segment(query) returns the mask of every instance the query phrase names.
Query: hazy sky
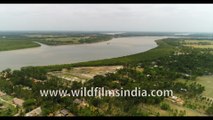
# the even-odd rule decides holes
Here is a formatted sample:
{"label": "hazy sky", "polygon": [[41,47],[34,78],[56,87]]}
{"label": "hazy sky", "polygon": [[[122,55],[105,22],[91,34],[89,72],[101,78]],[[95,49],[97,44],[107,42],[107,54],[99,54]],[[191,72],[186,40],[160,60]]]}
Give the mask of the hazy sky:
{"label": "hazy sky", "polygon": [[60,30],[83,31],[146,31],[155,31],[188,32],[213,32],[213,4],[0,4],[0,31],[7,30]]}

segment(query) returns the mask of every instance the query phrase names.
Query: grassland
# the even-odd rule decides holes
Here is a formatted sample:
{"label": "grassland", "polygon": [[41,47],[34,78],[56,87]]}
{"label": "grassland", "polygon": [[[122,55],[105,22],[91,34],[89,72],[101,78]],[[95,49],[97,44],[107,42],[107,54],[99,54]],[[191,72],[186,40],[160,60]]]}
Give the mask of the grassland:
{"label": "grassland", "polygon": [[204,96],[207,96],[213,98],[213,86],[212,88],[213,84],[213,76],[200,76],[202,77],[197,77],[196,80],[196,82],[204,86],[205,86],[205,91],[203,93]]}
{"label": "grassland", "polygon": [[47,45],[60,45],[75,44],[92,43],[104,41],[111,40],[112,38],[112,36],[108,35],[99,35],[95,34],[85,35],[82,34],[70,35],[65,34],[61,35],[49,34],[45,35],[44,33],[44,35],[40,34],[42,35],[36,34],[38,35],[25,35],[26,38],[35,39],[36,39],[36,41],[43,43]]}
{"label": "grassland", "polygon": [[[185,102],[184,106],[180,106],[183,108],[188,108],[192,110],[193,111],[197,112],[201,114],[205,114],[206,107],[207,109],[211,104],[211,100],[213,97],[213,87],[212,89],[213,81],[213,76],[211,75],[204,75],[206,76],[201,76],[197,77],[194,81],[191,81],[183,79],[178,79],[174,82],[179,82],[183,83],[190,84],[194,82],[198,83],[205,87],[205,91],[201,94],[201,96],[194,97],[190,98],[187,98],[183,96],[183,98]],[[194,115],[199,115],[197,114],[191,114]]]}
{"label": "grassland", "polygon": [[13,50],[26,48],[39,47],[40,45],[32,41],[26,40],[8,40],[10,39],[4,40],[0,39],[0,51],[4,51]]}
{"label": "grassland", "polygon": [[49,37],[43,36],[42,37],[38,37],[37,41],[47,45],[59,45],[74,44],[80,44],[80,40],[82,39],[86,39],[88,37],[64,37],[54,36],[50,37],[49,35]]}
{"label": "grassland", "polygon": [[184,40],[183,42],[184,46],[186,46],[196,48],[211,48],[212,50],[213,46],[213,40]]}
{"label": "grassland", "polygon": [[91,43],[92,43],[105,41],[110,40],[113,38],[110,36],[55,36],[51,37],[41,37],[37,38],[36,42],[37,41],[48,45],[60,45],[75,44]]}
{"label": "grassland", "polygon": [[12,102],[12,97],[11,97],[7,95],[0,97],[0,103],[2,106],[0,108],[0,116],[9,116],[13,115],[17,113],[17,110],[15,106]]}
{"label": "grassland", "polygon": [[196,82],[200,84],[205,87],[205,90],[202,94],[202,95],[213,98],[213,86],[212,88],[213,84],[213,76],[211,75],[208,76],[208,75],[204,76],[200,76],[195,79],[195,81],[187,81],[184,79],[177,79],[176,82],[186,83],[189,84],[193,82]]}
{"label": "grassland", "polygon": [[194,110],[184,107],[174,104],[166,100],[162,101],[170,106],[170,109],[168,110],[162,110],[159,105],[142,104],[141,103],[138,107],[139,110],[139,108],[144,112],[149,112],[147,113],[151,114],[155,116],[158,115],[159,112],[159,116],[174,116],[175,112],[176,111],[177,111],[175,116],[179,116],[181,111],[185,111],[186,112],[185,116],[205,116],[205,114],[200,113]]}
{"label": "grassland", "polygon": [[[206,115],[202,113],[192,109],[185,107],[174,104],[170,102],[166,101],[165,103],[169,104],[171,108],[171,109],[181,111],[186,111],[186,115],[184,116],[206,116]],[[171,112],[169,111],[170,112],[166,111],[171,115]]]}
{"label": "grassland", "polygon": [[113,39],[112,38],[112,36],[98,35],[100,36],[74,36],[50,35],[31,35],[27,36],[15,36],[17,37],[11,36],[7,38],[6,37],[0,38],[0,51],[14,50],[19,49],[30,48],[35,47],[39,47],[40,45],[34,42],[34,41],[42,43],[48,45],[55,45],[53,46],[60,45],[77,44],[92,43],[105,41]]}

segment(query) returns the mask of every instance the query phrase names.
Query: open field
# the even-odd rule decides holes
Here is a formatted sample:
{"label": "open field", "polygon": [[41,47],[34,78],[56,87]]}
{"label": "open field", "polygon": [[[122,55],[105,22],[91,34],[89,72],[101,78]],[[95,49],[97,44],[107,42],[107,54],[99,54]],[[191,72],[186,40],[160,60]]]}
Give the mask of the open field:
{"label": "open field", "polygon": [[193,81],[191,81],[183,79],[178,79],[174,82],[179,82],[183,83],[190,84],[194,82],[198,83],[205,87],[205,90],[200,96],[188,98],[184,98],[185,102],[184,107],[192,109],[193,111],[195,110],[200,112],[198,113],[202,113],[204,114],[206,110],[210,105],[211,107],[213,96],[213,87],[212,89],[213,82],[213,78],[212,80],[213,76],[211,75],[206,76],[208,75],[204,76],[200,76],[198,77]]}
{"label": "open field", "polygon": [[[170,106],[170,109],[168,110],[162,110],[159,105],[153,105],[145,104],[141,104],[137,107],[141,109],[141,111],[146,112],[155,116],[159,113],[159,116],[173,116],[174,114],[178,114],[175,116],[179,116],[180,115],[180,111],[185,111],[185,115],[183,116],[206,116],[206,115],[191,109],[187,108],[183,106],[177,105],[167,100],[162,101]],[[175,112],[176,111],[178,112]]]}
{"label": "open field", "polygon": [[204,86],[205,86],[205,91],[203,93],[204,96],[207,96],[213,98],[213,86],[212,88],[213,84],[213,76],[200,76],[202,77],[198,77],[196,80],[196,82]]}
{"label": "open field", "polygon": [[103,66],[99,67],[76,67],[69,69],[71,70],[65,69],[61,70],[63,71],[58,71],[50,72],[47,74],[58,77],[59,78],[65,79],[69,81],[78,81],[85,82],[85,80],[88,80],[93,78],[94,76],[99,75],[103,75],[107,73],[111,73],[116,72],[116,70],[123,68],[122,66]]}
{"label": "open field", "polygon": [[38,37],[36,41],[49,45],[60,45],[75,44],[91,43],[92,43],[104,41],[110,40],[113,38],[110,36],[61,36],[63,37],[59,36],[53,36],[51,37]]}
{"label": "open field", "polygon": [[38,40],[36,41],[49,45],[59,45],[74,44],[80,44],[82,39],[87,39],[90,37],[63,37],[57,36],[53,37],[55,36],[49,37],[45,37],[41,36],[43,37],[38,37]]}
{"label": "open field", "polygon": [[40,45],[32,41],[26,40],[4,40],[0,39],[0,51],[13,50],[26,48],[39,47]]}
{"label": "open field", "polygon": [[82,36],[75,36],[57,35],[52,34],[54,35],[49,34],[51,35],[35,35],[17,36],[18,37],[11,36],[7,37],[3,36],[4,37],[0,38],[0,51],[14,50],[19,49],[30,48],[34,47],[38,47],[41,46],[33,41],[35,41],[48,45],[60,45],[77,44],[92,43],[106,41],[110,40],[114,37],[108,35],[104,35],[94,36],[90,35],[89,37],[88,35]]}
{"label": "open field", "polygon": [[184,46],[192,47],[197,48],[213,48],[213,40],[184,40],[183,45],[184,43]]}
{"label": "open field", "polygon": [[165,101],[165,103],[169,104],[171,108],[171,109],[175,110],[175,109],[179,111],[184,111],[185,110],[186,111],[186,115],[184,116],[206,116],[206,115],[195,110],[190,109],[184,106],[177,105],[168,101]]}
{"label": "open field", "polygon": [[186,46],[196,48],[209,48],[213,49],[213,45],[184,45]]}
{"label": "open field", "polygon": [[12,97],[11,97],[7,95],[3,95],[5,96],[1,96],[0,99],[0,105],[1,103],[0,110],[0,116],[11,116],[15,114],[16,112],[17,114],[17,110],[15,106],[12,102]]}
{"label": "open field", "polygon": [[201,43],[199,44],[206,43],[213,44],[213,40],[184,40],[185,43],[190,43],[197,44]]}
{"label": "open field", "polygon": [[159,116],[179,116],[182,114],[180,113],[185,111],[185,114],[182,116],[205,116],[207,115],[202,112],[204,111],[200,112],[199,111],[188,108],[185,106],[177,104],[173,102],[168,99],[164,99],[162,103],[164,103],[168,105],[169,105],[169,109],[168,110],[164,110],[158,105],[142,104],[138,105],[140,106],[138,107],[142,109],[142,111],[145,111],[155,116],[159,114]]}
{"label": "open field", "polygon": [[[205,90],[202,94],[205,96],[213,98],[213,86],[212,88],[213,84],[213,76],[211,75],[209,76],[201,76],[197,77],[195,81],[188,81],[186,82],[189,83],[196,82],[200,84],[205,87]],[[185,79],[178,79],[174,82],[180,82],[185,83],[186,81]]]}

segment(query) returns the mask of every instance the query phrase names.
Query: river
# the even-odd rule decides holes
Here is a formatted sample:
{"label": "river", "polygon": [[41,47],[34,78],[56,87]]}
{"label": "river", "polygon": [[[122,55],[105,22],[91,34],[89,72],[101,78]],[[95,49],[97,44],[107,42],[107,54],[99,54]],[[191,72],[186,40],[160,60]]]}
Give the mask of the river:
{"label": "river", "polygon": [[80,62],[110,58],[123,56],[137,53],[146,51],[153,48],[157,46],[155,42],[155,40],[159,39],[166,38],[166,36],[144,36],[142,37],[133,37],[113,38],[112,40],[103,42],[88,44],[70,45],[52,46],[48,46],[43,44],[42,43],[40,47],[23,49],[17,50],[8,51],[4,51],[0,52],[0,70],[3,70],[7,68],[15,69],[19,69],[24,66],[40,66],[44,65],[63,64],[73,63]]}

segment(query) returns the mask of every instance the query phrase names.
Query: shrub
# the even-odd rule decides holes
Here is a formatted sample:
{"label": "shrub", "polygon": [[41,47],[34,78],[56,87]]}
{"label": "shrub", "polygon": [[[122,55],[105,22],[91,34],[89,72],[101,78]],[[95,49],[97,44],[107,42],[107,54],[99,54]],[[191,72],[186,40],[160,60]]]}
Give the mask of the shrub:
{"label": "shrub", "polygon": [[169,110],[170,109],[170,105],[169,105],[165,103],[161,103],[160,108],[163,110]]}

